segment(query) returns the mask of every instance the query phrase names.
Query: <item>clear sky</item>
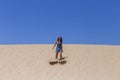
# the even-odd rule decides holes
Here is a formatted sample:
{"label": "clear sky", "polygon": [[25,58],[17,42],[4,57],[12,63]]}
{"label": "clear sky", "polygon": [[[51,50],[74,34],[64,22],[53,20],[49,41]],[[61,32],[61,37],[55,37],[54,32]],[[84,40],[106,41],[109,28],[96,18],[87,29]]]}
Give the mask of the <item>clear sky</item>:
{"label": "clear sky", "polygon": [[0,0],[0,44],[53,44],[58,36],[62,36],[65,44],[111,44],[120,45],[120,1],[112,0]]}

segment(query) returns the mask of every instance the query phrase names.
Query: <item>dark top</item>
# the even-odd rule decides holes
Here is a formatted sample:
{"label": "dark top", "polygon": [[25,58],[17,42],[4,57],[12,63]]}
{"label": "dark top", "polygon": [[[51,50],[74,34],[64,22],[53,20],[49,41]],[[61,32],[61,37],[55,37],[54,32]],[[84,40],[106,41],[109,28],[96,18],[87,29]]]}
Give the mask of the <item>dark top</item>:
{"label": "dark top", "polygon": [[63,49],[62,48],[62,42],[57,42],[57,48]]}

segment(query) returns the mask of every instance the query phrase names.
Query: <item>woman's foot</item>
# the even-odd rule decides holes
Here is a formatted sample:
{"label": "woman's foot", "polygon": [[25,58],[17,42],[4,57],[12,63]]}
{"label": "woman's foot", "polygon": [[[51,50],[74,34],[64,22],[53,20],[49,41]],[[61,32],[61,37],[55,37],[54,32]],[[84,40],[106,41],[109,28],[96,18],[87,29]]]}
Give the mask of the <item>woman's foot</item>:
{"label": "woman's foot", "polygon": [[66,59],[65,58],[65,57],[61,57],[60,60]]}

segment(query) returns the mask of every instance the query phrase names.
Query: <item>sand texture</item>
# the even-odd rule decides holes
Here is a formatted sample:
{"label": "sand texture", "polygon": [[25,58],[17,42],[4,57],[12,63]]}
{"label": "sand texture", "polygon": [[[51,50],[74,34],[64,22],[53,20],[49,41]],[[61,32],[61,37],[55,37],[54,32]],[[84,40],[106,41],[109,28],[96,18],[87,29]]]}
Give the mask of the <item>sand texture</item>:
{"label": "sand texture", "polygon": [[63,45],[63,51],[64,49],[63,56],[64,57],[65,57],[66,62],[63,64],[57,63],[53,65],[50,65],[49,62],[50,60],[54,60],[55,53],[55,49],[54,52],[52,49],[53,45],[51,44],[39,44],[37,45],[0,45],[0,80],[120,80],[120,46],[104,45],[83,45],[71,44],[67,44]]}

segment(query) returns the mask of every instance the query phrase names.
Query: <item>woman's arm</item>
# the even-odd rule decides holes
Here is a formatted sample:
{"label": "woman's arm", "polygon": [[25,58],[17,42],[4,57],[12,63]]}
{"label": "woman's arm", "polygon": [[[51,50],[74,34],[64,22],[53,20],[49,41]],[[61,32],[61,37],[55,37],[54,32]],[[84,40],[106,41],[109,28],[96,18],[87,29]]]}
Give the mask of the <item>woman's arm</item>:
{"label": "woman's arm", "polygon": [[55,45],[56,47],[57,42],[56,42],[53,47],[52,49],[54,49]]}

